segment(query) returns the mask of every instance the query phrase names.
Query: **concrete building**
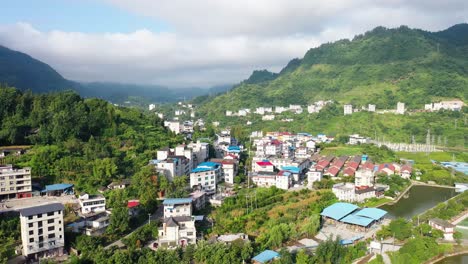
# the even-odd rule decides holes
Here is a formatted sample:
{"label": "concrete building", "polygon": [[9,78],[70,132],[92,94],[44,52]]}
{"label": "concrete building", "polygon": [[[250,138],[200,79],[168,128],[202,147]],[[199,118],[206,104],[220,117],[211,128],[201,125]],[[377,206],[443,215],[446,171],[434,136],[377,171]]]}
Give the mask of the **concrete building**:
{"label": "concrete building", "polygon": [[211,159],[212,162],[220,163],[222,168],[222,172],[224,176],[224,180],[225,182],[230,184],[234,184],[234,177],[237,176],[238,171],[239,161],[238,160],[233,158],[234,159]]}
{"label": "concrete building", "polygon": [[425,110],[432,111],[438,111],[442,109],[454,111],[460,111],[464,105],[465,105],[463,101],[459,99],[455,99],[453,100],[441,101],[439,102],[427,104],[425,106]]}
{"label": "concrete building", "polygon": [[370,139],[366,137],[361,136],[358,134],[353,134],[349,136],[349,140],[348,144],[353,145],[361,144],[365,144],[370,143]]}
{"label": "concrete building", "polygon": [[12,165],[0,165],[0,199],[15,198],[31,197],[32,186],[31,179],[31,168],[27,167],[20,169],[16,168]]}
{"label": "concrete building", "polygon": [[307,186],[308,188],[312,188],[314,182],[321,181],[323,177],[321,171],[312,171],[312,170],[307,172]]}
{"label": "concrete building", "polygon": [[185,216],[191,216],[192,214],[192,198],[168,198],[170,199],[166,199],[163,201],[164,211],[164,218],[174,217]]}
{"label": "concrete building", "polygon": [[349,115],[353,113],[353,106],[349,104],[345,104],[347,105],[344,105],[344,115]]}
{"label": "concrete building", "polygon": [[373,186],[374,184],[374,175],[372,170],[368,169],[360,169],[355,172],[355,185],[356,187],[367,186]]}
{"label": "concrete building", "polygon": [[150,111],[151,111],[155,109],[156,107],[156,105],[154,104],[149,104],[149,108],[148,106],[149,110]]}
{"label": "concrete building", "polygon": [[276,176],[276,182],[275,184],[277,188],[287,190],[292,186],[292,180],[293,176],[291,172],[287,171],[280,171]]}
{"label": "concrete building", "polygon": [[78,201],[81,207],[81,213],[84,214],[96,213],[105,211],[105,207],[106,201],[105,197],[101,195],[96,195],[82,194],[84,195],[80,195]]}
{"label": "concrete building", "polygon": [[333,185],[332,190],[332,191],[338,199],[338,200],[351,202],[355,200],[355,187],[353,183],[338,183]]}
{"label": "concrete building", "polygon": [[179,246],[183,247],[189,244],[196,244],[196,233],[195,222],[194,217],[190,216],[179,216],[177,217],[173,217],[165,218],[163,222],[163,226],[158,229],[158,240],[155,246],[156,248],[161,247],[175,247]]}
{"label": "concrete building", "polygon": [[271,162],[267,161],[256,161],[258,162],[253,162],[252,165],[253,166],[252,169],[253,172],[274,172],[274,166]]}
{"label": "concrete building", "polygon": [[89,236],[99,236],[105,233],[107,227],[110,223],[110,218],[108,212],[103,212],[95,215],[92,215],[88,217],[84,217],[76,222],[67,225],[67,230],[71,230],[72,232],[85,234]]}
{"label": "concrete building", "polygon": [[442,231],[444,235],[444,239],[449,241],[453,241],[454,239],[453,234],[455,231],[455,225],[452,224],[444,220],[438,218],[434,218],[429,220],[429,224],[432,228],[437,229]]}
{"label": "concrete building", "polygon": [[212,192],[216,191],[217,183],[222,181],[224,179],[222,171],[221,164],[212,162],[204,162],[195,167],[190,174],[190,186],[195,189],[203,190],[208,192]]}
{"label": "concrete building", "polygon": [[270,121],[275,119],[275,115],[264,115],[263,117],[262,115],[262,120],[265,121]]}
{"label": "concrete building", "polygon": [[22,252],[24,256],[36,259],[53,256],[62,255],[63,253],[64,241],[64,227],[63,218],[64,206],[59,203],[54,203],[21,209],[20,212],[21,237],[22,241]]}
{"label": "concrete building", "polygon": [[399,102],[398,101],[397,106],[396,113],[399,114],[405,114],[405,103]]}
{"label": "concrete building", "polygon": [[267,187],[276,186],[276,178],[277,174],[276,172],[262,171],[260,172],[253,172],[248,176],[251,177],[252,182],[256,184],[257,186],[262,187]]}
{"label": "concrete building", "polygon": [[179,122],[180,121],[164,121],[164,126],[168,128],[168,129],[176,134],[182,133],[181,132],[181,126]]}
{"label": "concrete building", "polygon": [[375,112],[376,110],[376,105],[374,104],[369,104],[368,107],[368,111],[371,112]]}
{"label": "concrete building", "polygon": [[204,209],[208,201],[208,197],[206,192],[202,191],[195,191],[190,194],[190,198],[192,199],[192,204],[195,209],[199,210]]}

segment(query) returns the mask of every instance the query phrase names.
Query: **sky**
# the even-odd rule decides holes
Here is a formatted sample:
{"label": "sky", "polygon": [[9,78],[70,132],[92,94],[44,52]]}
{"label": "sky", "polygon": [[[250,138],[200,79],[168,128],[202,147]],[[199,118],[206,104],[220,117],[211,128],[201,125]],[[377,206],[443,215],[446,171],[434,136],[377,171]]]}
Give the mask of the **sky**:
{"label": "sky", "polygon": [[207,87],[215,85],[237,83],[247,78],[254,69],[265,69],[277,72],[293,58],[302,57],[307,50],[325,43],[361,34],[378,26],[395,27],[402,25],[432,31],[443,30],[455,24],[468,22],[468,1],[464,0],[326,0],[125,0],[12,0],[2,2],[0,20],[0,45],[26,53],[50,65],[67,79],[86,82],[99,81],[142,84],[156,84],[174,87]]}

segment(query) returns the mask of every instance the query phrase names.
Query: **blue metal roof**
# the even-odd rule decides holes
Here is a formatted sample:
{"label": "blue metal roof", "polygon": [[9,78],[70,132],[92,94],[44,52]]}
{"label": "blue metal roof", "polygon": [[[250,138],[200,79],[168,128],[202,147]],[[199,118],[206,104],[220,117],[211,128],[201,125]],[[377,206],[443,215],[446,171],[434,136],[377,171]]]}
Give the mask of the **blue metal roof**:
{"label": "blue metal roof", "polygon": [[260,263],[266,263],[276,258],[280,257],[280,254],[274,251],[270,250],[266,250],[261,253],[253,258],[252,260],[256,261]]}
{"label": "blue metal roof", "polygon": [[202,162],[204,163],[200,163],[196,168],[191,171],[192,173],[201,172],[207,171],[214,170],[220,167],[221,165],[220,163],[212,162]]}
{"label": "blue metal roof", "polygon": [[377,208],[365,208],[355,213],[356,216],[360,216],[370,218],[374,220],[379,220],[387,214],[387,211]]}
{"label": "blue metal roof", "polygon": [[163,201],[163,205],[167,205],[182,204],[190,203],[192,202],[192,198],[168,198]]}
{"label": "blue metal roof", "polygon": [[340,220],[340,221],[348,224],[352,224],[361,226],[366,227],[370,225],[374,220],[374,219],[366,217],[359,216],[354,214],[350,214]]}
{"label": "blue metal roof", "polygon": [[339,220],[346,216],[350,214],[354,211],[359,208],[359,207],[353,204],[339,202],[329,206],[322,211],[321,215],[324,216],[337,220]]}
{"label": "blue metal roof", "polygon": [[300,172],[300,168],[295,166],[284,166],[283,165],[282,170],[286,170],[291,172],[294,173],[299,174]]}
{"label": "blue metal roof", "polygon": [[240,147],[238,146],[234,146],[232,145],[230,146],[226,149],[230,152],[240,152]]}
{"label": "blue metal roof", "polygon": [[42,191],[42,192],[55,191],[61,191],[70,188],[74,186],[73,184],[67,184],[64,183],[60,184],[46,185],[45,189],[43,190]]}

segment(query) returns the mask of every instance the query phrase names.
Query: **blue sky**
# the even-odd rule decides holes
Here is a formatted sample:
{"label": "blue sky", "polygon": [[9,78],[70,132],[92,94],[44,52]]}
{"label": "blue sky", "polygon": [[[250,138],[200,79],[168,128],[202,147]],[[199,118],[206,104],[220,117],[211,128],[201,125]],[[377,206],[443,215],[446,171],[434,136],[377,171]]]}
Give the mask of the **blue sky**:
{"label": "blue sky", "polygon": [[361,34],[378,26],[397,27],[401,25],[433,31],[443,30],[455,24],[468,22],[468,1],[464,0],[286,0],[40,0],[3,0],[0,7],[0,45],[25,53],[50,65],[67,79],[86,82],[97,81],[166,85],[172,87],[188,87],[238,83],[249,76],[253,70],[264,69],[278,71],[294,58],[300,58],[310,49],[325,43]]}
{"label": "blue sky", "polygon": [[2,2],[1,7],[0,24],[11,24],[19,22],[25,22],[31,24],[37,29],[43,31],[58,30],[89,33],[99,33],[112,32],[127,33],[144,28],[156,32],[170,31],[169,25],[163,21],[134,13],[102,1],[80,0],[8,0]]}

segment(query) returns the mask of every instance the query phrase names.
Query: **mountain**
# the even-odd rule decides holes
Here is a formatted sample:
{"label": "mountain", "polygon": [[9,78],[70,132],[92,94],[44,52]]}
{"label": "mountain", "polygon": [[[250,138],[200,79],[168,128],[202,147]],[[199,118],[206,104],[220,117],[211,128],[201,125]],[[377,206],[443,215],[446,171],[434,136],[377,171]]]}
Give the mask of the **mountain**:
{"label": "mountain", "polygon": [[63,90],[72,87],[73,83],[64,78],[50,66],[38,60],[37,60],[26,54],[12,50],[0,45],[0,83],[16,87],[22,90],[30,89],[38,93]]}
{"label": "mountain", "polygon": [[302,59],[292,59],[280,73],[271,73],[267,71],[254,71],[250,77],[225,94],[205,100],[200,110],[202,114],[219,117],[227,110],[235,110],[252,107],[297,104],[307,104],[315,101],[332,99],[342,104],[347,103],[358,105],[376,104],[378,109],[395,108],[397,101],[405,102],[409,108],[422,108],[423,104],[439,98],[455,98],[468,100],[468,24],[459,24],[439,32],[429,32],[404,26],[392,29],[378,27],[364,34],[355,36],[352,40],[344,39],[308,50]]}
{"label": "mountain", "polygon": [[216,94],[229,90],[233,85],[223,85],[207,88],[193,87],[185,88],[167,87],[159,85],[148,85],[126,84],[103,82],[82,83],[68,80],[64,78],[56,71],[52,67],[45,63],[33,58],[29,55],[0,46],[0,84],[5,84],[23,90],[30,90],[35,93],[44,93],[71,89],[77,91],[81,96],[88,97],[95,97],[107,100],[115,103],[122,104],[130,102],[133,105],[145,105],[149,103],[161,103],[174,102],[182,100],[189,100],[200,95]]}

